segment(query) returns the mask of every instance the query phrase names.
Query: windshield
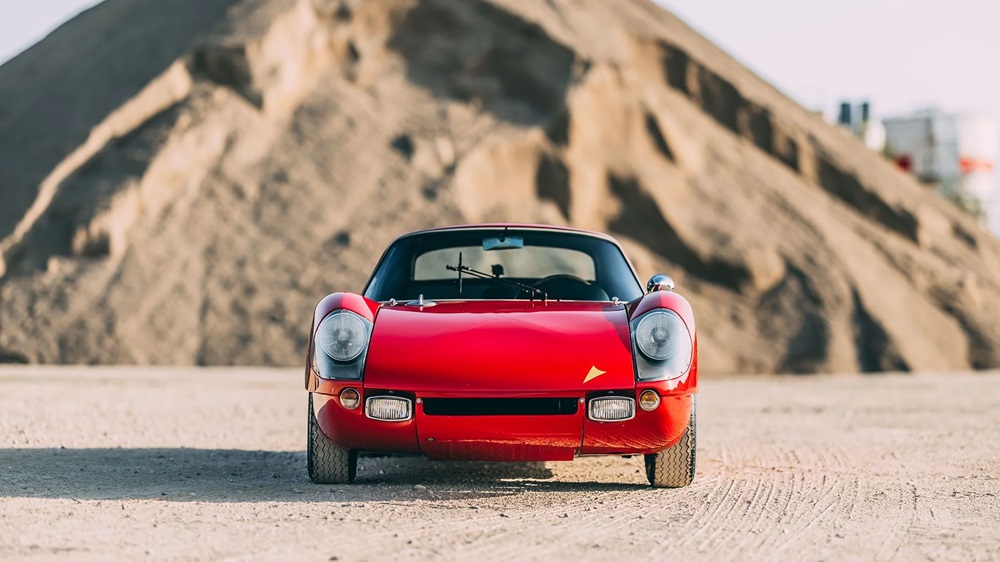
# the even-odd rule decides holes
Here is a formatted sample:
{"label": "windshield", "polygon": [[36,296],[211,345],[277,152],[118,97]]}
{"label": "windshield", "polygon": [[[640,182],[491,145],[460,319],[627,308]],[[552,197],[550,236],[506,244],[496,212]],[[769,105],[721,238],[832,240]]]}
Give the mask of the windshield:
{"label": "windshield", "polygon": [[419,281],[456,278],[456,274],[446,269],[446,265],[456,265],[458,254],[462,253],[463,265],[491,273],[494,268],[499,267],[503,277],[528,278],[540,279],[557,274],[569,274],[590,282],[596,281],[596,266],[593,258],[584,252],[572,249],[532,246],[516,249],[485,251],[481,246],[471,247],[448,248],[426,252],[416,257],[414,268],[414,280]]}
{"label": "windshield", "polygon": [[541,295],[554,300],[609,301],[615,298],[626,301],[642,296],[641,287],[620,249],[609,241],[589,235],[554,231],[505,229],[501,228],[428,232],[401,238],[389,248],[376,269],[365,291],[365,296],[376,301],[417,299],[421,295],[430,300],[536,299]]}

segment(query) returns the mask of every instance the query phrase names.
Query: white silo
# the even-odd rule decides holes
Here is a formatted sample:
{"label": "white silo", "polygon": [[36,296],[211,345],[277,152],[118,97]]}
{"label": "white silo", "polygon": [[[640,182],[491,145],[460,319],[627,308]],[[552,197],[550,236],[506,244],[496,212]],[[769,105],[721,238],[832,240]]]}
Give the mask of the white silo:
{"label": "white silo", "polygon": [[995,163],[1000,151],[1000,132],[995,121],[985,116],[948,114],[938,110],[926,110],[910,116],[885,120],[887,150],[892,154],[900,168],[910,172],[923,182],[937,185],[943,192],[962,193],[972,197],[984,214],[984,218],[994,234],[1000,236],[1000,210],[997,205]]}

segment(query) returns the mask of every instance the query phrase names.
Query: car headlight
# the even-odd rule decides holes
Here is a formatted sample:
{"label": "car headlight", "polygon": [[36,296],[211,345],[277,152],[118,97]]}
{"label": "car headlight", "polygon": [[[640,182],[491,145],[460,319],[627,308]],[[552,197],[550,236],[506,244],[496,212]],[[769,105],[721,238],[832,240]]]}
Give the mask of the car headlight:
{"label": "car headlight", "polygon": [[591,399],[589,403],[588,416],[592,421],[622,421],[631,419],[635,417],[635,400],[629,397],[611,396],[604,396]]}
{"label": "car headlight", "polygon": [[355,314],[345,311],[329,314],[320,325],[316,335],[316,345],[335,361],[348,362],[354,360],[361,354],[367,342],[367,329],[361,318]]}
{"label": "car headlight", "polygon": [[376,396],[367,398],[365,412],[369,418],[382,421],[404,421],[409,420],[412,416],[412,403],[410,399],[396,396]]}
{"label": "car headlight", "polygon": [[321,377],[329,379],[347,379],[356,380],[361,378],[364,359],[366,354],[372,326],[369,321],[350,311],[340,310],[331,313],[323,319],[316,332],[314,340],[314,366]]}
{"label": "car headlight", "polygon": [[666,309],[659,309],[645,314],[633,323],[633,343],[638,353],[636,358],[637,376],[643,380],[670,379],[679,377],[686,373],[690,367],[692,360],[693,347],[691,335],[683,320],[673,311]]}

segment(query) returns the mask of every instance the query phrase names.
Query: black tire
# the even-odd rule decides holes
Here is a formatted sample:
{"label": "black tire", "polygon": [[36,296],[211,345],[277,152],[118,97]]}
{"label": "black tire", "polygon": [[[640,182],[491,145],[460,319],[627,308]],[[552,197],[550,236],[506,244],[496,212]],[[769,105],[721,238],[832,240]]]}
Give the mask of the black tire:
{"label": "black tire", "polygon": [[323,433],[314,415],[312,394],[310,392],[308,403],[308,430],[307,459],[308,473],[311,481],[317,484],[345,484],[353,482],[356,476],[358,452],[337,446]]}
{"label": "black tire", "polygon": [[696,467],[696,396],[692,395],[691,413],[688,426],[685,433],[677,444],[659,453],[645,455],[645,462],[647,477],[652,487],[677,488],[689,486],[694,479]]}

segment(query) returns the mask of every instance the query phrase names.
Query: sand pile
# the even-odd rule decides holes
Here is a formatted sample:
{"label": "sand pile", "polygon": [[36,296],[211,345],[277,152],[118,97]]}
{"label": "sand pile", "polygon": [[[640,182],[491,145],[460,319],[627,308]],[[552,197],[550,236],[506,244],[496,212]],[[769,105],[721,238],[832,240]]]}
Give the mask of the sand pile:
{"label": "sand pile", "polygon": [[706,372],[856,371],[982,368],[1000,366],[1000,246],[970,220],[854,141],[791,101],[649,0],[558,0],[179,0],[172,2],[105,0],[0,69],[0,354],[12,361],[97,363],[298,364],[303,360],[312,305],[327,292],[360,290],[385,245],[399,233],[427,226],[483,221],[547,222],[607,231],[624,242],[643,278],[661,270],[673,275],[699,315],[701,361]]}

